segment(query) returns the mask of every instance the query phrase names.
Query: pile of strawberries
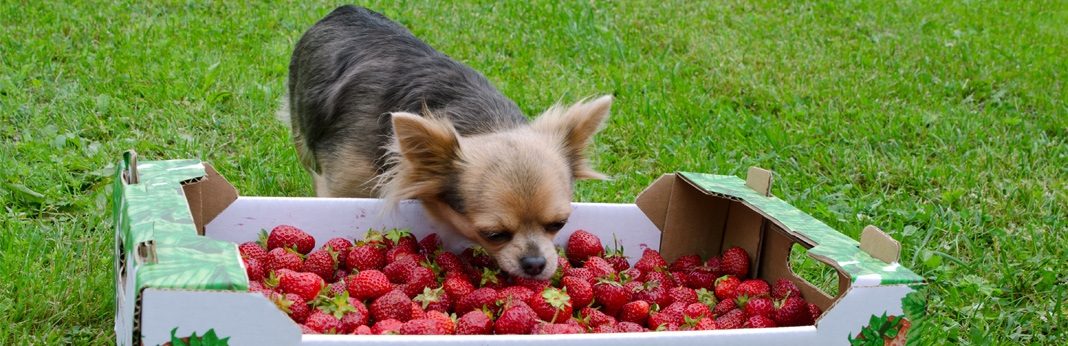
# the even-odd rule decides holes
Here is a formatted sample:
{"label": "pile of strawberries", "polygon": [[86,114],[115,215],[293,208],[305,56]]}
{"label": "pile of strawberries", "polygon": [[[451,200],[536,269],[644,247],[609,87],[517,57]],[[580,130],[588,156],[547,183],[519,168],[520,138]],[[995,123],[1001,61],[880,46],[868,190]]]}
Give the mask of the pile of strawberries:
{"label": "pile of strawberries", "polygon": [[315,238],[292,226],[282,225],[261,237],[261,241],[244,243],[239,246],[250,279],[249,290],[265,295],[302,327],[304,333],[437,335],[448,334],[552,334],[640,332],[667,330],[704,330],[809,325],[822,313],[818,307],[803,300],[799,290],[790,280],[778,279],[773,286],[760,279],[748,279],[750,260],[745,250],[734,246],[720,256],[703,260],[697,255],[682,256],[670,264],[655,250],[647,248],[632,268],[619,245],[606,251],[598,236],[581,230],[571,234],[565,251],[561,250],[557,273],[549,281],[509,276],[499,269],[492,258],[481,248],[469,248],[459,255],[444,250],[436,234],[417,240],[410,232],[394,229],[384,234],[372,231],[355,244],[344,238],[331,239],[315,250]]}

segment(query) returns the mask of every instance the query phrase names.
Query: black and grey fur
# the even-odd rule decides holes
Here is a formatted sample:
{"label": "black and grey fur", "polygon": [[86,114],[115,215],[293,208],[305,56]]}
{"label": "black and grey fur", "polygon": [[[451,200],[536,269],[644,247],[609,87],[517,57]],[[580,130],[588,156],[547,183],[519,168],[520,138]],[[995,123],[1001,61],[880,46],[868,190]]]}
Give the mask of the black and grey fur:
{"label": "black and grey fur", "polygon": [[512,128],[528,122],[515,103],[503,95],[481,74],[437,51],[415,37],[405,28],[374,11],[350,5],[337,8],[307,31],[297,44],[290,63],[288,103],[292,130],[304,165],[316,174],[322,173],[323,161],[337,159],[340,152],[351,151],[360,157],[373,158],[376,173],[382,174],[387,167],[386,150],[392,132],[390,118],[391,112],[430,113],[449,119],[460,134],[466,136]]}

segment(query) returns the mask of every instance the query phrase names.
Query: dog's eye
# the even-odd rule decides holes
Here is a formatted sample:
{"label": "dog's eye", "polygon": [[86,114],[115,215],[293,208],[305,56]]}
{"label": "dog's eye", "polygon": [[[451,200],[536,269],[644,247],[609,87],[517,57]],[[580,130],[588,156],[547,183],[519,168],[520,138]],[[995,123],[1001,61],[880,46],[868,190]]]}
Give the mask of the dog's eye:
{"label": "dog's eye", "polygon": [[481,236],[487,240],[496,243],[500,243],[508,241],[512,239],[512,234],[508,232],[498,231],[488,231],[486,232],[480,232]]}
{"label": "dog's eye", "polygon": [[560,220],[562,221],[555,222],[545,225],[545,230],[548,232],[553,233],[557,232],[562,229],[565,224],[566,224],[567,220]]}

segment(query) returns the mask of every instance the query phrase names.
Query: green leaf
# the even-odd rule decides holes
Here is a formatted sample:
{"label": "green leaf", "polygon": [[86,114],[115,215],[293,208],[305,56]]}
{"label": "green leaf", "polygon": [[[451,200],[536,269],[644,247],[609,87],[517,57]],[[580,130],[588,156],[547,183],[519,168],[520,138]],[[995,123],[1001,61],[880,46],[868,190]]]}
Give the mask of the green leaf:
{"label": "green leaf", "polygon": [[8,190],[13,192],[17,197],[25,201],[36,203],[43,203],[45,199],[44,195],[29,188],[22,184],[4,183],[4,187]]}

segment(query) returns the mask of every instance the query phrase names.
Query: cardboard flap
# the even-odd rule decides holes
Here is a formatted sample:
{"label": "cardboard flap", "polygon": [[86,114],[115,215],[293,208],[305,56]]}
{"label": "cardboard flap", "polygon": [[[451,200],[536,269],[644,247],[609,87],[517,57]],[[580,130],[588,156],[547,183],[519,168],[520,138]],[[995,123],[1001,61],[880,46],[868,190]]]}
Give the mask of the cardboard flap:
{"label": "cardboard flap", "polygon": [[873,225],[868,225],[863,230],[860,237],[860,249],[874,257],[888,263],[897,262],[900,254],[900,243]]}
{"label": "cardboard flap", "polygon": [[672,187],[676,179],[675,174],[663,174],[637,196],[635,204],[641,209],[657,228],[663,231],[671,196]]}
{"label": "cardboard flap", "polygon": [[748,169],[746,180],[746,185],[762,196],[771,196],[771,188],[773,180],[773,172],[755,166]]}
{"label": "cardboard flap", "polygon": [[198,234],[204,236],[204,225],[209,223],[238,197],[238,192],[231,184],[208,163],[204,163],[205,176],[199,178],[183,182],[183,188]]}

